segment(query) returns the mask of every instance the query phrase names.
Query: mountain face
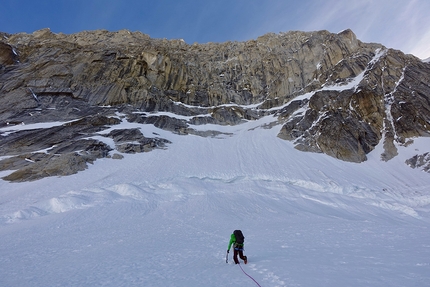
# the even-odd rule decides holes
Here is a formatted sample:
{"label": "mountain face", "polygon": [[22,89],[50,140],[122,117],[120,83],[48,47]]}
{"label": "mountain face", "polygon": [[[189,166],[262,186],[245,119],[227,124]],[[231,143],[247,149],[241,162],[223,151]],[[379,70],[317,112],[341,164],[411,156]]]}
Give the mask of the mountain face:
{"label": "mountain face", "polygon": [[[48,28],[29,34],[0,34],[0,171],[13,170],[2,179],[13,181],[27,181],[49,176],[73,174],[86,168],[87,164],[105,156],[120,160],[124,153],[148,152],[156,148],[168,148],[170,142],[154,134],[143,134],[139,128],[121,129],[111,128],[122,122],[149,124],[182,135],[217,136],[219,132],[202,132],[196,127],[203,124],[236,125],[266,116],[273,116],[276,123],[282,125],[278,136],[293,143],[299,151],[324,153],[340,160],[360,163],[367,159],[366,155],[381,142],[383,146],[381,160],[388,161],[397,155],[399,146],[407,146],[417,137],[430,136],[430,64],[396,50],[388,49],[379,44],[363,43],[349,30],[334,34],[324,31],[268,34],[251,41],[201,44],[188,45],[181,40],[153,39],[139,32],[121,31],[117,32],[99,31],[83,32],[69,35],[51,33]],[[425,153],[416,155],[404,163],[414,168],[430,171],[430,155]]]}

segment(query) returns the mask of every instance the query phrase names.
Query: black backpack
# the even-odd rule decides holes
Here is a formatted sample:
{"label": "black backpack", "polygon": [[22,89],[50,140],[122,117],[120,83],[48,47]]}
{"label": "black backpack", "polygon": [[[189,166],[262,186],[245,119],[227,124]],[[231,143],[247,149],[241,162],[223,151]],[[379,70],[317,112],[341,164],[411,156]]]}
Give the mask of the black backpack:
{"label": "black backpack", "polygon": [[241,244],[241,246],[244,242],[244,238],[245,238],[243,235],[241,230],[236,230],[232,233],[235,235],[236,241],[237,244]]}

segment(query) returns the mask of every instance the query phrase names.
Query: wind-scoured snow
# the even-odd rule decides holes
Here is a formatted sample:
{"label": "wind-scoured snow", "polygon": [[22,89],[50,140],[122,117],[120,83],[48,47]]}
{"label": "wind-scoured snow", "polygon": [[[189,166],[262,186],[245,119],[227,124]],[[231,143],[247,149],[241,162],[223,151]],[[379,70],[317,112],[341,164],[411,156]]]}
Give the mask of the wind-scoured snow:
{"label": "wind-scoured snow", "polygon": [[276,137],[280,129],[275,117],[268,116],[236,126],[201,125],[192,127],[201,130],[216,130],[229,135],[222,138],[177,135],[150,125],[130,123],[125,120],[110,129],[139,128],[145,136],[166,138],[172,143],[165,148],[139,154],[125,154],[122,160],[106,158],[97,160],[87,170],[71,176],[45,178],[34,182],[18,183],[0,182],[0,286],[258,286],[233,263],[230,252],[228,265],[225,260],[229,237],[234,229],[241,229],[245,236],[245,254],[249,259],[248,264],[240,266],[262,286],[430,286],[430,174],[406,166],[405,160],[416,154],[428,152],[430,138],[417,138],[407,147],[398,147],[400,154],[388,162],[380,161],[382,146],[378,146],[368,157],[368,161],[360,164],[343,162],[322,154],[306,153],[295,150],[292,143]]}

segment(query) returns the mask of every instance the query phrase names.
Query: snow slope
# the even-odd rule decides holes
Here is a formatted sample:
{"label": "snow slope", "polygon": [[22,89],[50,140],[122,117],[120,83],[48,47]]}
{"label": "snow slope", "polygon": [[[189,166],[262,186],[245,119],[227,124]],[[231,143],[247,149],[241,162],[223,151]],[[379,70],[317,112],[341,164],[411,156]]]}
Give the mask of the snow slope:
{"label": "snow slope", "polygon": [[399,147],[399,156],[388,162],[379,161],[380,147],[370,154],[368,161],[360,164],[339,161],[325,155],[299,152],[288,142],[276,137],[281,126],[268,126],[276,119],[269,117],[235,126],[204,125],[195,128],[221,131],[227,133],[213,138],[175,135],[152,126],[124,122],[111,128],[139,127],[146,136],[158,135],[173,142],[166,149],[131,155],[125,154],[123,160],[99,159],[85,171],[69,177],[49,178],[27,183],[0,182],[0,286],[258,286],[233,261],[230,253],[228,265],[225,260],[229,236],[234,229],[243,229],[249,263],[240,267],[262,286],[430,286],[430,175],[406,166],[403,161],[417,153],[423,153],[429,145],[429,139],[420,138],[407,148]]}

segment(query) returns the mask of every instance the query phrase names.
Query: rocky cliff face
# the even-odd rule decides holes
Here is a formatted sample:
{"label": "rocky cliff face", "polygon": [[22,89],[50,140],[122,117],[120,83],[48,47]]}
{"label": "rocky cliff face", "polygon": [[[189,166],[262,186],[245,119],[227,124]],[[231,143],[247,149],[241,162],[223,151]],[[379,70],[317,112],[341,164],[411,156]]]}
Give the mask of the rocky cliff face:
{"label": "rocky cliff face", "polygon": [[[72,174],[85,168],[87,163],[102,157],[121,158],[121,154],[150,151],[155,148],[168,148],[168,141],[153,135],[144,135],[137,129],[103,131],[123,121],[153,124],[158,127],[183,135],[215,136],[215,133],[196,131],[191,125],[207,124],[234,125],[272,113],[283,126],[279,133],[279,137],[293,142],[300,151],[322,152],[344,161],[362,162],[380,141],[384,143],[383,161],[396,157],[398,145],[406,145],[415,137],[430,136],[430,65],[412,56],[375,44],[361,43],[350,29],[335,35],[325,31],[307,33],[295,32],[268,34],[251,41],[201,44],[189,45],[180,40],[152,39],[143,33],[96,31],[73,34],[54,34],[46,29],[29,34],[0,34],[0,170],[17,170],[4,178],[13,181],[32,180],[47,176]],[[56,126],[41,129],[40,123],[59,122]],[[425,155],[417,155],[422,161],[429,158]],[[106,144],[106,139],[112,140],[113,145]],[[32,128],[20,128],[35,123]],[[95,134],[105,140],[96,140]]]}

